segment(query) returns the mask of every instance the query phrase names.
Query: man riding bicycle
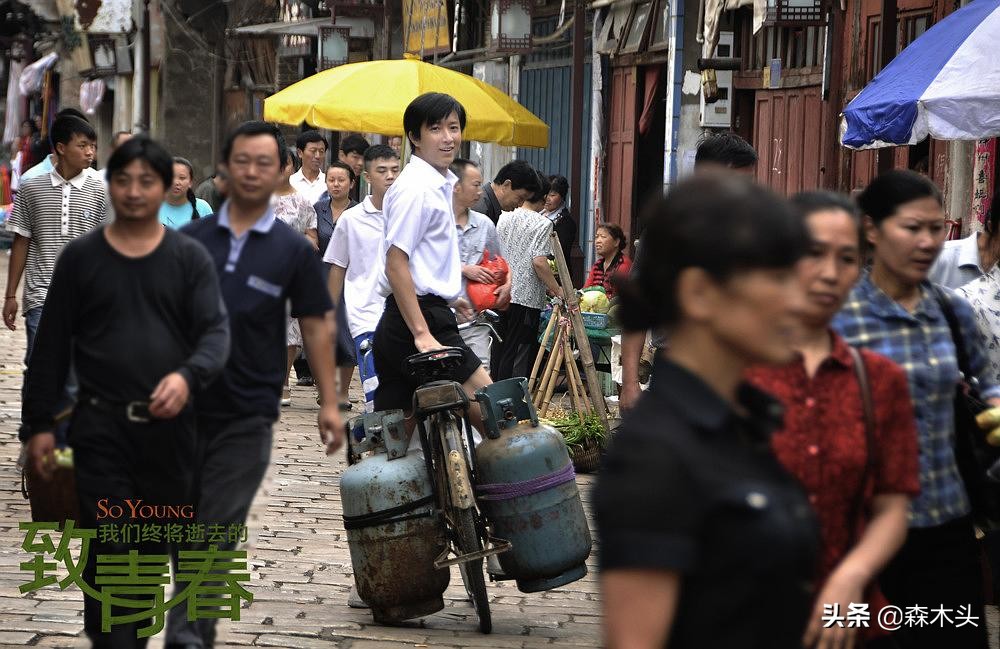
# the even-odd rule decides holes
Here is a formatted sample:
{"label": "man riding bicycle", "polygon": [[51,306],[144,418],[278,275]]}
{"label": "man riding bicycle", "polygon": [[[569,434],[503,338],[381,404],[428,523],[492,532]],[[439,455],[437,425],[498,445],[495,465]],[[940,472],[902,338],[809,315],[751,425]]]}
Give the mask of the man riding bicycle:
{"label": "man riding bicycle", "polygon": [[[380,380],[375,396],[374,410],[402,409],[409,414],[412,409],[413,394],[421,383],[403,368],[404,362],[409,356],[449,346],[462,349],[462,359],[446,378],[461,384],[466,396],[493,382],[477,357],[461,338],[453,306],[464,321],[472,316],[471,306],[463,296],[462,269],[453,209],[453,191],[458,178],[449,168],[459,151],[466,120],[465,109],[453,97],[440,93],[427,93],[414,99],[404,111],[404,129],[414,151],[410,160],[386,194],[383,207],[385,217],[384,274],[380,277],[379,290],[386,298],[385,310],[375,332],[373,350],[375,368]],[[478,408],[469,410],[475,426],[481,425]],[[408,417],[407,428],[411,431],[416,422]]]}

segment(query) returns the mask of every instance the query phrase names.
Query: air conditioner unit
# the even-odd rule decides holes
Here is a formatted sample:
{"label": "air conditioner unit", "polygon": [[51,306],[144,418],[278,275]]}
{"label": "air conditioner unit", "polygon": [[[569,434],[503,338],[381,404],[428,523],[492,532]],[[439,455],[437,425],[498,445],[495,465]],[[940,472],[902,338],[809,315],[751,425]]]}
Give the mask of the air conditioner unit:
{"label": "air conditioner unit", "polygon": [[[733,102],[733,71],[716,70],[718,93],[718,101],[706,105],[704,94],[699,91],[700,103],[700,126],[708,128],[731,128],[732,124]],[[734,32],[722,31],[719,35],[719,40],[716,47],[715,57],[724,58],[733,56]]]}

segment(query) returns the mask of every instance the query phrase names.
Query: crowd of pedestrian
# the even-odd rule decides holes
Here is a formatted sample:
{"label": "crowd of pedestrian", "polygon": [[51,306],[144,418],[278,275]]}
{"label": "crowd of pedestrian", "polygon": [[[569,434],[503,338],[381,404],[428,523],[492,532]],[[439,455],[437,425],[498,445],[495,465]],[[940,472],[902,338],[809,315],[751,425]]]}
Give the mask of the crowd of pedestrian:
{"label": "crowd of pedestrian", "polygon": [[[207,180],[207,195],[221,202],[216,210],[192,190],[193,166],[145,136],[117,136],[105,170],[93,169],[97,146],[95,131],[79,112],[64,108],[48,130],[53,152],[21,175],[8,228],[14,235],[3,312],[5,326],[18,327],[18,288],[23,279],[23,320],[27,336],[21,434],[24,469],[43,481],[55,472],[54,449],[69,443],[73,450],[80,527],[97,528],[97,502],[122,504],[127,498],[165,505],[191,504],[202,524],[242,523],[269,463],[273,423],[278,417],[286,371],[285,355],[261,352],[285,348],[291,313],[319,387],[318,429],[328,454],[338,449],[343,436],[334,372],[332,305],[322,272],[313,203],[290,189],[293,159],[278,128],[261,122],[246,122],[227,137],[216,176]],[[144,647],[134,622],[103,629],[101,601],[85,597],[85,630],[95,647]],[[185,605],[170,610],[166,644],[170,647],[212,647],[217,619],[188,619]],[[93,541],[82,576],[93,584],[97,555],[134,550],[110,536]],[[144,541],[140,551],[177,555],[177,545]],[[183,548],[203,551],[208,545],[191,541]],[[122,616],[128,610],[115,605],[111,615]]]}
{"label": "crowd of pedestrian", "polygon": [[[247,122],[228,136],[214,174],[197,185],[193,165],[147,137],[116,133],[105,169],[96,170],[97,137],[86,117],[72,108],[59,112],[48,131],[52,152],[31,158],[39,149],[37,134],[26,123],[18,149],[18,184],[8,229],[14,236],[3,310],[4,323],[13,330],[22,314],[28,338],[21,430],[24,469],[43,479],[53,475],[55,448],[73,445],[82,527],[96,527],[98,499],[194,504],[197,520],[217,524],[243,522],[269,462],[273,422],[290,402],[290,376],[294,361],[299,380],[318,384],[320,438],[330,453],[341,443],[340,411],[352,409],[347,390],[357,363],[367,409],[410,406],[411,377],[397,377],[403,356],[444,343],[465,347],[452,306],[464,317],[472,314],[456,301],[472,282],[487,285],[494,309],[510,308],[513,279],[537,310],[558,288],[546,263],[553,220],[569,224],[564,178],[553,203],[548,180],[520,160],[503,167],[488,195],[503,202],[495,220],[531,223],[534,239],[528,255],[519,258],[512,231],[504,243],[490,218],[471,209],[482,197],[482,175],[476,163],[455,159],[465,119],[463,107],[446,95],[428,95],[415,101],[404,122],[413,155],[403,172],[398,142],[372,146],[360,135],[342,137],[336,159],[327,164],[328,141],[319,131],[305,131],[290,148],[276,126]],[[212,621],[189,620],[184,606],[170,610],[166,646],[212,646],[215,630]],[[132,623],[103,632],[99,602],[85,600],[85,630],[96,647],[141,646]],[[472,327],[477,353],[468,355],[462,379],[469,393],[490,382],[491,339]],[[92,580],[96,554],[122,552],[122,544],[104,539],[93,547],[83,574]],[[517,272],[498,277],[484,261],[503,259],[506,244]],[[142,547],[147,553],[178,549],[154,543]],[[539,290],[538,268],[549,274],[547,284]],[[541,216],[547,199],[554,209],[552,219]],[[533,342],[525,329],[519,345]],[[17,293],[23,279],[23,309]]]}
{"label": "crowd of pedestrian", "polygon": [[[734,135],[708,137],[699,153],[695,175],[647,210],[637,258],[628,279],[617,282],[627,340],[623,354],[623,421],[598,484],[596,499],[607,637],[609,646],[914,647],[986,647],[984,574],[1000,560],[982,496],[983,464],[969,463],[970,433],[956,407],[956,392],[967,381],[988,407],[1000,404],[994,353],[999,334],[995,211],[981,233],[948,244],[941,193],[925,175],[899,169],[879,176],[853,200],[835,193],[809,191],[785,201],[756,188],[743,172],[754,170],[755,151]],[[944,610],[977,623],[902,624],[890,634],[875,618],[887,606],[906,612]],[[648,391],[638,389],[638,357],[650,339],[657,349]],[[728,625],[713,626],[701,617],[710,602],[734,612]],[[842,616],[861,607],[872,616],[870,625],[846,625]],[[639,493],[666,493],[651,513]],[[796,615],[766,616],[775,604]],[[725,541],[739,538],[738,551]],[[871,252],[866,264],[862,239]]]}
{"label": "crowd of pedestrian", "polygon": [[[979,501],[960,451],[966,431],[956,424],[956,388],[966,379],[988,405],[1000,406],[1000,209],[992,210],[984,232],[947,245],[941,193],[928,178],[910,171],[887,171],[852,199],[814,190],[785,200],[752,182],[756,152],[738,136],[709,136],[698,149],[694,176],[646,207],[634,263],[619,225],[598,223],[586,288],[599,287],[619,303],[623,340],[622,424],[614,436],[595,491],[606,640],[610,647],[986,647],[981,555],[1000,558],[995,537],[976,540]],[[38,157],[37,135],[27,123],[18,146],[18,185],[8,228],[14,235],[2,316],[12,330],[22,316],[28,340],[21,429],[26,470],[50,477],[57,445],[73,445],[81,527],[96,527],[98,499],[194,504],[196,520],[214,524],[243,523],[270,461],[273,424],[291,401],[291,373],[317,386],[319,438],[327,454],[338,449],[355,366],[364,391],[363,410],[411,409],[417,380],[403,369],[406,357],[449,345],[462,353],[449,375],[470,396],[492,381],[529,374],[544,310],[564,295],[551,263],[555,232],[563,258],[576,256],[578,225],[567,206],[568,182],[514,159],[487,181],[477,163],[461,156],[466,109],[449,95],[429,92],[409,104],[401,122],[411,157],[401,161],[398,141],[372,145],[355,133],[340,139],[336,159],[328,162],[329,141],[318,130],[301,133],[291,148],[275,125],[248,121],[227,136],[215,173],[196,186],[193,165],[144,135],[116,134],[105,170],[94,170],[97,136],[83,114],[65,108],[49,129],[52,152]],[[895,632],[830,623],[831,615],[864,606],[873,614],[886,607],[964,610],[980,624],[907,626]],[[180,605],[169,612],[166,647],[212,647],[216,620],[195,620]],[[85,628],[95,647],[144,647],[132,623],[103,631],[99,601],[85,599]],[[482,326],[458,327],[487,308],[499,311],[500,343]],[[123,552],[123,544],[105,538],[93,543],[83,576],[93,579],[96,555]],[[648,390],[638,384],[638,356],[648,343],[656,347]],[[178,546],[149,542],[142,550],[177,555]]]}

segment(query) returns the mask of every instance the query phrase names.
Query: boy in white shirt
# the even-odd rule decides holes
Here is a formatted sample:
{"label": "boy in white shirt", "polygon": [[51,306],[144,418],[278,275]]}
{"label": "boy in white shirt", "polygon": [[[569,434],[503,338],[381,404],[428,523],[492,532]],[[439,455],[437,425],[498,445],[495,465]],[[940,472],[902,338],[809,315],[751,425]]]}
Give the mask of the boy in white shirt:
{"label": "boy in white shirt", "polygon": [[[373,338],[374,365],[380,380],[375,396],[374,410],[399,409],[410,412],[418,381],[404,372],[402,363],[411,355],[448,346],[463,349],[463,360],[448,378],[462,384],[467,396],[491,382],[479,359],[467,346],[459,333],[453,306],[463,320],[472,316],[472,308],[463,296],[461,265],[453,208],[453,191],[458,178],[449,168],[459,151],[465,122],[465,110],[453,97],[439,93],[426,93],[413,100],[404,113],[404,130],[412,145],[413,155],[385,196],[384,209],[386,228],[382,249],[385,255],[385,270],[380,282],[380,292],[387,297],[384,311]],[[474,424],[480,419],[477,407],[469,410]]]}
{"label": "boy in white shirt", "polygon": [[397,153],[388,145],[376,145],[368,148],[364,156],[364,178],[373,191],[363,202],[345,211],[338,220],[323,260],[330,264],[329,288],[334,304],[338,304],[342,291],[344,295],[348,327],[355,346],[355,353],[365,398],[365,412],[373,412],[374,396],[379,382],[369,344],[363,353],[362,345],[372,339],[383,310],[385,298],[377,289],[383,266],[383,259],[380,255],[384,234],[383,201],[387,190],[392,185],[400,171],[400,161]]}

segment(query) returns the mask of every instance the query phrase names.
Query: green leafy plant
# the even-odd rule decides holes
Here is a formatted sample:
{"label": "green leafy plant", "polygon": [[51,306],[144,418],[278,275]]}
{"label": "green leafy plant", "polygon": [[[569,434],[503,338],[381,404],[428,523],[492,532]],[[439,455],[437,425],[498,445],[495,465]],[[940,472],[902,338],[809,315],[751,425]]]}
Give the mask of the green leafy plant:
{"label": "green leafy plant", "polygon": [[581,420],[578,414],[572,413],[564,416],[543,420],[544,422],[558,430],[563,436],[565,441],[571,452],[582,450],[588,446],[594,446],[601,447],[605,446],[608,440],[608,433],[605,429],[599,417],[595,414],[589,414]]}

